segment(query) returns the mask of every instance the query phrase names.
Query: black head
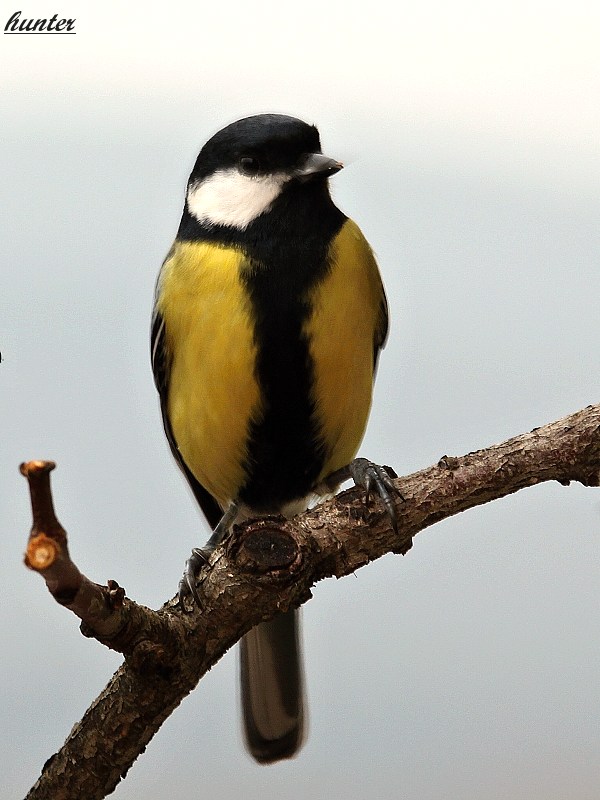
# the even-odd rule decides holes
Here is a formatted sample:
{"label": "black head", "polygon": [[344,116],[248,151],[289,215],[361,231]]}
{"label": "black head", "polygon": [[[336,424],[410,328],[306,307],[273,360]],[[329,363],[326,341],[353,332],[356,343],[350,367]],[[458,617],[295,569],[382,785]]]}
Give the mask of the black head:
{"label": "black head", "polygon": [[218,170],[236,167],[245,174],[254,175],[291,171],[301,165],[308,154],[321,153],[321,145],[317,128],[291,116],[276,114],[260,114],[241,119],[227,126],[214,135],[201,149],[189,181],[199,181]]}
{"label": "black head", "polygon": [[184,228],[189,216],[202,226],[222,226],[244,230],[254,221],[274,208],[275,202],[294,197],[298,200],[320,193],[321,202],[330,202],[326,178],[343,168],[341,163],[322,154],[318,131],[315,127],[290,116],[271,114],[262,114],[245,118],[229,125],[213,136],[201,150],[189,179],[183,221]]}

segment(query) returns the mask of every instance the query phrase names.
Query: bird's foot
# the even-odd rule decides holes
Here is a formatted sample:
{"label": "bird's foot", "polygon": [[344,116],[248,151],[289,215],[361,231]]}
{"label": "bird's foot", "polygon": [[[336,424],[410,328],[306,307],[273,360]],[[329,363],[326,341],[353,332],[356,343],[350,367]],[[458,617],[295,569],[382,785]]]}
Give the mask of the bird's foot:
{"label": "bird's foot", "polygon": [[348,466],[348,471],[355,484],[364,488],[366,493],[365,501],[368,505],[373,492],[378,495],[385,508],[394,532],[398,533],[398,517],[394,497],[404,502],[404,498],[394,483],[392,479],[397,477],[395,471],[390,467],[378,465],[364,458],[356,458]]}
{"label": "bird's foot", "polygon": [[347,480],[352,479],[356,486],[364,487],[366,494],[366,502],[370,503],[371,493],[376,493],[379,497],[385,508],[393,529],[397,534],[398,530],[398,517],[394,498],[404,502],[404,498],[394,483],[392,479],[398,477],[391,467],[378,465],[364,458],[356,458],[351,463],[328,476],[323,483],[327,491],[335,491],[340,484]]}
{"label": "bird's foot", "polygon": [[238,513],[238,507],[237,503],[231,503],[203,548],[194,548],[190,556],[185,563],[184,572],[178,586],[178,595],[180,607],[185,608],[185,599],[191,596],[197,606],[201,607],[201,602],[197,587],[197,576],[201,568],[208,563],[210,556],[222,541]]}
{"label": "bird's foot", "polygon": [[207,548],[194,548],[185,563],[184,572],[178,586],[178,593],[179,603],[182,608],[186,608],[184,601],[187,597],[191,596],[196,605],[201,606],[200,597],[197,588],[197,575],[202,567],[207,563],[212,551]]}

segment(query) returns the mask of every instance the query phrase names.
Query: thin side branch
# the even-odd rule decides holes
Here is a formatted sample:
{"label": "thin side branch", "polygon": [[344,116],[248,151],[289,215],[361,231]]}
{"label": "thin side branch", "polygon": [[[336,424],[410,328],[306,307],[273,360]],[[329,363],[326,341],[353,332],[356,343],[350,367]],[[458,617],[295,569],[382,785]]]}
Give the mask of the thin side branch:
{"label": "thin side branch", "polygon": [[50,472],[55,469],[55,463],[47,461],[31,461],[20,465],[20,471],[28,479],[32,508],[33,523],[24,560],[26,566],[42,575],[54,599],[81,619],[81,630],[84,635],[96,638],[107,646],[132,658],[140,659],[140,632],[143,632],[143,648],[145,662],[151,652],[157,658],[172,646],[178,646],[177,631],[166,618],[157,616],[156,612],[125,599],[125,591],[113,580],[109,580],[107,586],[98,585],[86,577],[71,559],[68,548],[67,536],[55,514],[50,485]]}
{"label": "thin side branch", "polygon": [[103,588],[85,578],[69,558],[65,533],[54,515],[49,485],[50,462],[30,462],[20,468],[30,484],[34,523],[25,563],[42,574],[53,596],[82,619],[84,633],[125,654],[125,662],[71,733],[62,749],[46,763],[41,777],[27,796],[28,800],[71,800],[103,798],[112,791],[167,717],[219,658],[254,625],[310,598],[312,585],[325,577],[346,575],[388,552],[406,553],[415,535],[439,520],[544,481],[579,482],[587,486],[600,485],[600,404],[492,447],[457,458],[444,456],[438,464],[395,481],[405,500],[398,505],[399,534],[395,534],[382,507],[375,501],[366,506],[362,491],[354,488],[290,521],[271,517],[236,527],[232,534],[214,554],[201,576],[202,610],[183,611],[173,599],[155,612],[126,599],[115,581]]}

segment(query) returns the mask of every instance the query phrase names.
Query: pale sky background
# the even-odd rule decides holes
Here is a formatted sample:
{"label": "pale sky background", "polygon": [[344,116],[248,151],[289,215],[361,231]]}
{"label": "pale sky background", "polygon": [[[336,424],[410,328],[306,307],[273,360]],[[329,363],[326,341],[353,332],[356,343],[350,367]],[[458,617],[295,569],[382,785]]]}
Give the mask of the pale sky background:
{"label": "pale sky background", "polygon": [[[391,306],[392,332],[381,361],[371,420],[361,452],[404,473],[506,439],[599,400],[598,304],[600,296],[600,8],[596,2],[336,3],[68,2],[19,5],[25,16],[76,16],[77,36],[3,36],[0,40],[0,351],[2,446],[0,451],[1,613],[1,800],[20,799],[122,660],[80,633],[75,618],[51,600],[41,579],[20,563],[30,525],[29,498],[17,464],[31,458],[55,459],[54,498],[78,566],[99,583],[113,577],[138,601],[156,608],[174,592],[186,558],[208,535],[165,444],[148,357],[148,326],[155,275],[177,229],[187,175],[202,143],[224,124],[250,113],[279,110],[319,124],[324,151],[348,164],[332,182],[336,202],[360,224],[378,255]],[[113,795],[118,800],[209,797],[278,800],[326,797],[330,800],[480,800],[596,800],[600,792],[599,491],[542,485],[439,524],[420,535],[407,558],[388,557],[343,580],[320,583],[304,610],[310,737],[298,759],[268,768],[256,766],[243,752],[238,719],[235,652],[229,653],[171,717]],[[2,4],[1,27],[18,6]]]}

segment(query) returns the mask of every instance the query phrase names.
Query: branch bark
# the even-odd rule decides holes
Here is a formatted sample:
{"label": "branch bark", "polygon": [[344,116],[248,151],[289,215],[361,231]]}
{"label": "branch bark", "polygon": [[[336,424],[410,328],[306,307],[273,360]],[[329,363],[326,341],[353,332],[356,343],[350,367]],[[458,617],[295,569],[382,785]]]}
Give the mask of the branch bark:
{"label": "branch bark", "polygon": [[62,749],[49,759],[26,800],[71,800],[103,798],[112,791],[164,721],[218,659],[253,626],[283,610],[303,604],[311,595],[311,586],[328,576],[342,577],[389,552],[406,553],[416,534],[442,519],[541,482],[555,480],[565,485],[574,480],[588,486],[600,486],[600,405],[596,405],[497,445],[456,458],[445,456],[435,465],[395,481],[405,501],[398,504],[399,533],[394,533],[385,512],[376,500],[366,505],[363,492],[355,487],[291,520],[271,517],[239,525],[214,554],[200,576],[202,609],[181,609],[174,598],[155,612],[124,597],[124,591],[113,581],[103,588],[82,575],[69,557],[66,534],[54,516],[49,481],[52,462],[29,462],[20,468],[29,481],[34,522],[25,563],[43,575],[54,598],[82,619],[82,632],[125,654],[125,662],[71,732]]}

